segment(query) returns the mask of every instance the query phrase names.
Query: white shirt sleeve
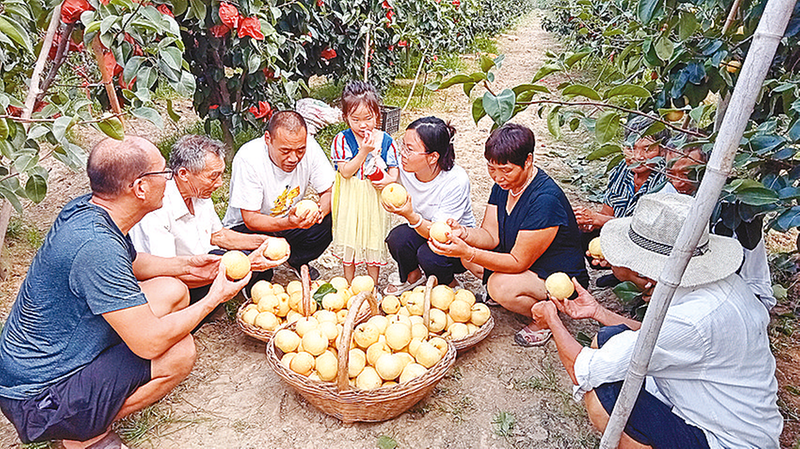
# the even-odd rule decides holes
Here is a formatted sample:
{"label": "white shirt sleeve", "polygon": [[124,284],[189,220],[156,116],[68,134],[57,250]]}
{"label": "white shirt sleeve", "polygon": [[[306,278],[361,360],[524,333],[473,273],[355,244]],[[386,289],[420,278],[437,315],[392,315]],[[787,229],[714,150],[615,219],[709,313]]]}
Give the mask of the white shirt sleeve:
{"label": "white shirt sleeve", "polygon": [[[692,379],[697,377],[699,371],[705,366],[699,362],[708,355],[707,336],[702,335],[692,324],[668,315],[660,332],[647,373],[658,377]],[[574,369],[577,382],[573,392],[575,400],[580,400],[585,393],[603,384],[623,380],[627,371],[637,338],[641,333],[638,331],[626,331],[612,337],[599,349],[583,348],[576,358]]]}
{"label": "white shirt sleeve", "polygon": [[168,218],[157,213],[158,211],[153,211],[147,215],[131,229],[129,233],[137,252],[142,252],[161,257],[176,257],[176,244],[174,236],[170,233],[170,222]]}
{"label": "white shirt sleeve", "polygon": [[460,224],[470,227],[475,227],[475,221],[472,216],[472,212],[470,194],[470,182],[464,171],[459,169],[459,171],[453,173],[455,176],[448,177],[443,179],[444,187],[440,194],[440,201],[439,208],[434,212],[430,221],[444,221],[449,218],[456,219]]}
{"label": "white shirt sleeve", "polygon": [[265,173],[259,173],[259,167],[249,161],[246,154],[241,154],[241,157],[234,157],[231,179],[231,189],[230,194],[229,207],[253,211],[260,211],[262,208],[262,204],[264,196],[264,186],[261,178],[268,175]]}

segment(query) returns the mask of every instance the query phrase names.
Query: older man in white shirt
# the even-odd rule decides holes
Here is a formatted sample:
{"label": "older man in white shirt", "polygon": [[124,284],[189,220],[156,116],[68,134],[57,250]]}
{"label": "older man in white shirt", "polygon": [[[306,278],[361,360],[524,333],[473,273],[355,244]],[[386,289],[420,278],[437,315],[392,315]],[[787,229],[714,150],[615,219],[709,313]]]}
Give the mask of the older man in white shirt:
{"label": "older man in white shirt", "polygon": [[[619,447],[690,448],[778,448],[783,421],[777,406],[777,381],[775,377],[775,360],[771,352],[767,333],[768,313],[736,272],[742,260],[741,245],[734,239],[709,234],[706,229],[677,290],[666,316],[649,366],[647,388],[642,390],[626,427]],[[584,397],[589,416],[595,426],[603,430],[618,396],[639,332],[640,323],[620,316],[604,308],[575,281],[578,299],[537,303],[532,310],[534,320],[540,325],[551,329],[562,361],[573,381],[576,399]],[[659,193],[642,197],[632,217],[613,220],[604,225],[600,238],[603,254],[617,278],[634,282],[649,296],[671,250],[693,199],[687,195]],[[568,332],[558,316],[559,309],[573,318],[593,318],[603,325],[592,348],[583,348]]]}
{"label": "older man in white shirt", "polygon": [[[270,261],[263,256],[263,251],[272,237],[261,234],[249,234],[237,232],[223,227],[220,219],[215,210],[211,196],[223,183],[225,148],[224,144],[208,137],[196,135],[182,136],[174,145],[170,155],[169,166],[173,173],[173,179],[167,182],[162,208],[149,213],[129,232],[137,251],[165,257],[206,254],[210,252],[220,253],[234,249],[248,251],[252,270],[261,273],[254,273],[251,284],[260,279],[271,279],[272,268],[283,261]],[[189,285],[192,302],[204,296],[212,279]]]}

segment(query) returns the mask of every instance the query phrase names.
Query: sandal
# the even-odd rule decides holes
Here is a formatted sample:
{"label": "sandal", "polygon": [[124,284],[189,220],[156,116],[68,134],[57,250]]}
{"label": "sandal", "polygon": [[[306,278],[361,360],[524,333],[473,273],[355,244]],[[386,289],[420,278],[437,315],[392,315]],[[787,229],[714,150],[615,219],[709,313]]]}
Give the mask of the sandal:
{"label": "sandal", "polygon": [[113,431],[109,431],[102,439],[90,445],[85,449],[128,449],[127,445],[124,445],[120,437]]}
{"label": "sandal", "polygon": [[426,280],[424,276],[423,276],[415,282],[409,283],[408,281],[397,284],[389,284],[383,291],[383,295],[392,295],[397,296],[416,287],[424,284]]}
{"label": "sandal", "polygon": [[522,347],[535,347],[544,345],[552,338],[552,332],[548,329],[543,329],[535,331],[526,326],[516,333],[514,337],[514,340],[516,344]]}

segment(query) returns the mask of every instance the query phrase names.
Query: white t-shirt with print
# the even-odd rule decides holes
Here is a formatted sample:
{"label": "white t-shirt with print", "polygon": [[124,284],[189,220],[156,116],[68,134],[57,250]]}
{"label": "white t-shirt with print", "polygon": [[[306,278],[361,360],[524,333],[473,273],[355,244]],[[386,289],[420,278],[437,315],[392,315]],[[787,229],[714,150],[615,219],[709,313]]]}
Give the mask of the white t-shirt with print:
{"label": "white t-shirt with print", "polygon": [[305,155],[292,172],[285,172],[271,161],[265,141],[263,137],[256,138],[242,146],[234,157],[231,177],[229,206],[223,221],[224,226],[230,228],[244,223],[241,213],[241,209],[257,211],[265,215],[276,217],[285,216],[292,207],[304,197],[309,186],[320,194],[333,186],[335,174],[331,165],[320,146],[313,137],[308,135]]}

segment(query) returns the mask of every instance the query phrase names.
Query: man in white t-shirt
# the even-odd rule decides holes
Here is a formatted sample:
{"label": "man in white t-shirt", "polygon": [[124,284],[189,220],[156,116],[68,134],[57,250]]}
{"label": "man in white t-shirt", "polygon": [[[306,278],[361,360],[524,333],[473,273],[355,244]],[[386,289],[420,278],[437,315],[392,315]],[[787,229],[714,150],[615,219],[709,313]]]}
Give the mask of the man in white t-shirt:
{"label": "man in white t-shirt", "polygon": [[[335,174],[331,165],[321,148],[312,137],[308,136],[305,122],[301,115],[293,111],[280,111],[273,114],[264,137],[253,140],[242,146],[234,158],[231,179],[229,207],[222,223],[227,227],[240,232],[257,232],[284,238],[290,243],[291,254],[287,264],[298,273],[301,265],[306,264],[320,256],[332,241],[331,196]],[[319,211],[303,215],[298,214],[294,206],[304,198],[309,187],[313,188],[319,195]],[[316,279],[319,275],[318,271],[309,266],[311,278]]]}
{"label": "man in white t-shirt", "polygon": [[[174,145],[170,153],[169,166],[174,175],[172,180],[167,181],[162,208],[149,213],[131,229],[130,235],[137,251],[161,257],[189,256],[213,253],[221,254],[226,250],[241,250],[248,252],[254,274],[251,280],[251,284],[260,279],[270,279],[275,262],[267,260],[262,254],[271,237],[261,234],[249,234],[237,232],[223,227],[210,196],[223,184],[225,146],[221,142],[199,135],[182,136]],[[206,279],[189,285],[192,304],[205,296],[213,279]]]}

